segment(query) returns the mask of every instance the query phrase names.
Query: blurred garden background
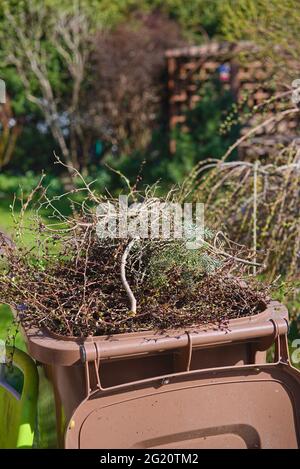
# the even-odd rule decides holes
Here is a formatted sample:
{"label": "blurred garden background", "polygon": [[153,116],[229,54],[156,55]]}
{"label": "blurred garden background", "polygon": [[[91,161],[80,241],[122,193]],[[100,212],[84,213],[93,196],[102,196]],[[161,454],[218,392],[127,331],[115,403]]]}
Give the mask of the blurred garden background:
{"label": "blurred garden background", "polygon": [[[13,231],[12,204],[18,212],[20,197],[26,197],[37,184],[43,171],[51,194],[59,195],[78,183],[70,167],[75,168],[100,191],[108,190],[115,195],[124,189],[124,175],[133,185],[138,182],[141,187],[158,181],[162,194],[172,185],[185,183],[190,189],[191,197],[207,203],[207,221],[236,242],[245,244],[264,260],[266,268],[260,275],[278,283],[278,298],[287,297],[292,322],[290,336],[291,345],[299,336],[300,272],[300,138],[299,112],[300,62],[300,8],[297,0],[112,0],[0,0],[0,77],[6,84],[6,103],[0,104],[0,230],[11,237]],[[0,338],[5,339],[11,334],[11,313],[6,305],[0,308]],[[55,164],[54,152],[66,166]],[[25,347],[18,337],[17,346]]]}

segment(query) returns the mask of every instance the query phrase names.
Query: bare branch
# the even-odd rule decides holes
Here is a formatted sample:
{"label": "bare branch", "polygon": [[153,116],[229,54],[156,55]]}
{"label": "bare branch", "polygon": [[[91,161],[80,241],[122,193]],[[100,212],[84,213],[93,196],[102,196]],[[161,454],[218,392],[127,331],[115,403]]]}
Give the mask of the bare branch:
{"label": "bare branch", "polygon": [[135,243],[136,243],[137,239],[132,239],[128,244],[126,247],[121,260],[121,271],[120,269],[122,284],[125,289],[127,294],[130,301],[130,311],[135,315],[137,311],[137,302],[135,297],[130,287],[126,277],[126,267],[127,259],[131,249]]}

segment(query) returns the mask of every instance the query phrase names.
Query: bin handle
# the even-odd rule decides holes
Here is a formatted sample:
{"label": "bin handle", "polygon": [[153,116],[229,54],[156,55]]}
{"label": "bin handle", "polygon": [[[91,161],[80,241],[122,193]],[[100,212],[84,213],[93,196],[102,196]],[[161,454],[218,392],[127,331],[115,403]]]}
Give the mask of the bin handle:
{"label": "bin handle", "polygon": [[[86,398],[88,398],[91,394],[97,391],[105,391],[115,387],[103,387],[101,383],[100,374],[100,350],[97,343],[90,339],[80,346],[80,352],[81,362],[83,363],[85,372]],[[274,326],[274,336],[273,336],[275,344],[275,363],[278,362],[289,363],[289,353],[286,334],[281,323],[280,325],[275,321],[271,320]],[[183,365],[183,370],[177,373],[190,372],[193,350],[193,335],[186,331],[187,339],[188,337],[187,345],[183,353],[184,362]]]}
{"label": "bin handle", "polygon": [[80,345],[80,354],[81,362],[84,364],[85,374],[86,396],[89,397],[94,390],[99,390],[103,391],[106,389],[101,386],[99,369],[100,367],[100,352],[97,345],[94,341],[89,341],[84,344]]}
{"label": "bin handle", "polygon": [[190,371],[190,367],[192,358],[193,346],[193,339],[191,334],[189,333],[191,332],[186,331],[187,337],[188,337],[188,341],[186,349],[186,371]]}
{"label": "bin handle", "polygon": [[274,359],[275,363],[278,362],[289,363],[290,359],[289,358],[289,352],[287,338],[286,334],[282,334],[277,336],[275,343],[275,354]]}
{"label": "bin handle", "polygon": [[[100,374],[100,351],[97,343],[92,340],[88,340],[85,344],[80,345],[80,353],[81,361],[84,366],[85,376],[86,396],[89,397],[93,392],[98,390],[105,391],[110,388],[104,388],[101,383]],[[191,334],[187,330],[186,332],[188,340],[186,349],[184,353],[184,371],[189,372],[191,364],[193,349],[193,339]]]}

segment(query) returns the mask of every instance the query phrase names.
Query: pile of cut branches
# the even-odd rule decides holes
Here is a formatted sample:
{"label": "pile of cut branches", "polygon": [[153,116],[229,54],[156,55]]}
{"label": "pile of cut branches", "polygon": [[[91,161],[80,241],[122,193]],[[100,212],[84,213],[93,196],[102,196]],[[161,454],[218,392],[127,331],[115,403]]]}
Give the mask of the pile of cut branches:
{"label": "pile of cut branches", "polygon": [[[68,336],[99,335],[155,329],[184,328],[213,323],[225,328],[229,319],[258,313],[266,307],[268,297],[266,289],[252,279],[245,280],[245,276],[253,263],[248,253],[226,239],[219,232],[215,235],[208,230],[204,230],[202,244],[196,249],[187,249],[186,239],[141,238],[130,235],[118,238],[99,235],[99,213],[96,209],[98,203],[117,204],[111,196],[100,197],[94,193],[91,187],[83,182],[84,197],[80,202],[71,202],[72,210],[68,216],[59,212],[57,199],[49,199],[45,190],[39,185],[42,192],[30,228],[34,235],[35,245],[30,247],[22,243],[22,221],[18,220],[16,247],[0,241],[1,262],[0,277],[0,302],[10,304],[18,313],[19,318],[25,326],[46,327],[54,332]],[[156,200],[155,189],[150,188],[142,195],[130,189],[129,198],[135,202],[139,200],[150,206]],[[46,222],[40,215],[45,208],[50,214]],[[175,190],[168,195],[169,199],[176,200],[178,194]],[[81,189],[74,189],[74,194],[69,193],[67,197],[76,196]],[[21,215],[28,206],[27,202],[22,205]],[[37,192],[30,199],[37,198]]]}

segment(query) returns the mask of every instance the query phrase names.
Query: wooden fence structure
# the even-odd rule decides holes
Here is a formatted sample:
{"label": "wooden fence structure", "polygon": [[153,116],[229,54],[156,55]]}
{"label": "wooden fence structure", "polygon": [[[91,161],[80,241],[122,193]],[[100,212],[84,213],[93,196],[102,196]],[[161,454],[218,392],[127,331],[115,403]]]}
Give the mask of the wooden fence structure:
{"label": "wooden fence structure", "polygon": [[[276,73],[272,61],[259,57],[259,48],[249,42],[231,43],[209,43],[204,45],[180,48],[166,51],[168,78],[170,144],[170,152],[174,153],[176,149],[176,142],[172,138],[172,130],[179,125],[183,131],[188,131],[186,115],[196,104],[201,99],[199,92],[204,85],[214,77],[219,78],[223,86],[231,90],[237,105],[249,109],[249,116],[243,124],[241,133],[245,134],[250,129],[259,125],[259,120],[262,116],[262,112],[255,112],[255,108],[264,110],[263,117],[266,121],[270,116],[280,112],[286,105],[286,100],[273,98],[281,91],[276,89],[274,77]],[[274,122],[264,126],[256,132],[251,140],[247,140],[241,145],[240,152],[244,154],[250,153],[256,157],[269,152],[280,143],[285,143],[296,138],[299,131],[299,116],[292,115],[279,122]],[[267,101],[268,105],[264,106]]]}

